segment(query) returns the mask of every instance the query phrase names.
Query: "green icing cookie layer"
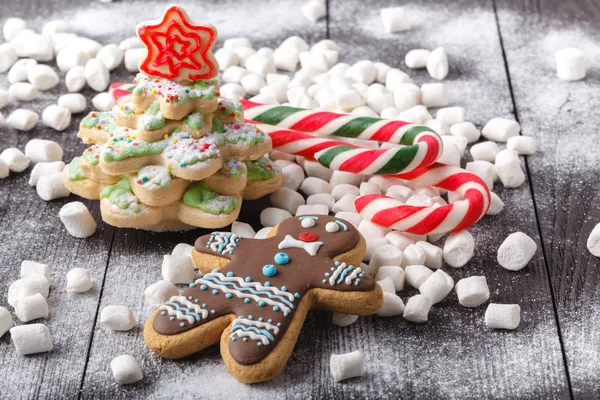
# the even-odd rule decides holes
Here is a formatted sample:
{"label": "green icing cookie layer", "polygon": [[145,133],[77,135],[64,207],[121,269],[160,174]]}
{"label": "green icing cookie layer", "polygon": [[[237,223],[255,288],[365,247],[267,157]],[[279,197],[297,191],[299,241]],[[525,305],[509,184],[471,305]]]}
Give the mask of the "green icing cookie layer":
{"label": "green icing cookie layer", "polygon": [[85,159],[88,163],[90,166],[94,166],[98,164],[99,162],[100,147],[97,145],[92,145],[92,146],[88,148],[83,152],[81,157]]}
{"label": "green icing cookie layer", "polygon": [[156,100],[144,113],[139,119],[138,126],[146,130],[156,130],[162,128],[166,124],[166,120],[160,110],[160,103]]}
{"label": "green icing cookie layer", "polygon": [[218,79],[198,80],[186,86],[176,82],[167,79],[148,76],[142,73],[138,73],[134,79],[135,87],[132,92],[134,96],[140,96],[146,94],[158,94],[164,99],[176,103],[182,103],[189,100],[200,99],[212,100],[216,97],[218,84]]}
{"label": "green icing cookie layer", "polygon": [[123,210],[130,210],[136,213],[140,211],[139,201],[133,193],[128,179],[124,178],[116,184],[105,188],[101,191],[100,196],[101,199],[107,198],[109,202]]}
{"label": "green icing cookie layer", "polygon": [[262,180],[266,180],[274,178],[279,172],[279,167],[270,160],[266,155],[254,161],[244,161],[247,168],[247,181],[249,182]]}
{"label": "green icing cookie layer", "polygon": [[71,162],[69,165],[69,180],[74,181],[86,179],[86,178],[82,171],[80,167],[80,157],[75,157]]}
{"label": "green icing cookie layer", "polygon": [[121,127],[118,132],[102,147],[102,155],[104,160],[108,162],[118,161],[134,157],[139,157],[158,154],[162,153],[167,146],[167,142],[166,140],[150,143],[138,140],[135,137],[135,131],[131,131]]}
{"label": "green icing cookie layer", "polygon": [[81,125],[86,128],[91,129],[101,127],[99,128],[105,131],[110,132],[114,131],[117,127],[114,115],[112,111],[101,112],[95,111],[91,111],[87,116],[82,119]]}
{"label": "green icing cookie layer", "polygon": [[196,130],[200,129],[204,127],[204,113],[200,111],[189,114],[187,117],[184,118],[183,123],[189,127]]}
{"label": "green icing cookie layer", "polygon": [[223,196],[211,191],[205,183],[201,182],[195,182],[187,189],[183,196],[183,203],[191,207],[197,208],[205,212],[213,215],[226,214],[230,214],[239,207],[239,202],[234,196]]}

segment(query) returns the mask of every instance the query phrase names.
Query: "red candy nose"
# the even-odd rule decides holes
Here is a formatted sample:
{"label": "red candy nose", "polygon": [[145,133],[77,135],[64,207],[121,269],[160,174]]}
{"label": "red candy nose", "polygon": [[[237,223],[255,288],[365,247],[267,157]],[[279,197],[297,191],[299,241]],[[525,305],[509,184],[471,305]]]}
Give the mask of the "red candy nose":
{"label": "red candy nose", "polygon": [[302,232],[298,235],[298,239],[304,242],[313,242],[319,239],[319,237],[317,234],[310,232]]}

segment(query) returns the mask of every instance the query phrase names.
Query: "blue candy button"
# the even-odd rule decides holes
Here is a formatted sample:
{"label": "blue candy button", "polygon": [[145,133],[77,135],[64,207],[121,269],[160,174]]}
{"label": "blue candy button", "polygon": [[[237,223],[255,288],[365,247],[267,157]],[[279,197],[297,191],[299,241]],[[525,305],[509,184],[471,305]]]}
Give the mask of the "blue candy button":
{"label": "blue candy button", "polygon": [[283,265],[288,264],[290,260],[288,255],[286,253],[282,252],[279,252],[281,253],[277,253],[274,257],[274,260],[276,264]]}
{"label": "blue candy button", "polygon": [[275,266],[273,265],[265,265],[262,271],[265,276],[270,277],[274,276],[275,275],[277,271]]}

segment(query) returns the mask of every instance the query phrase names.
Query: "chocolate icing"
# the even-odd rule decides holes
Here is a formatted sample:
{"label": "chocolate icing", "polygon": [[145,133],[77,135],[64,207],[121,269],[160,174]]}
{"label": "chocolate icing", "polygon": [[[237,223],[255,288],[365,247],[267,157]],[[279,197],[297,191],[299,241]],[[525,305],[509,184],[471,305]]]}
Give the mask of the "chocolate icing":
{"label": "chocolate icing", "polygon": [[[284,296],[279,296],[293,305],[286,314],[282,308],[276,311],[271,303],[260,306],[256,299],[246,300],[234,294],[228,298],[222,288],[233,288],[234,282],[220,288],[217,294],[213,294],[214,287],[203,285],[202,277],[183,292],[183,296],[208,311],[208,316],[192,324],[180,319],[171,320],[168,313],[156,315],[153,325],[156,332],[165,335],[174,335],[187,331],[215,318],[230,314],[258,323],[261,317],[262,322],[277,327],[278,333],[260,327],[255,329],[266,330],[274,339],[265,345],[247,336],[243,337],[232,336],[229,347],[232,356],[238,363],[246,365],[257,363],[267,356],[284,334],[287,329],[302,298],[312,288],[324,288],[339,291],[368,291],[373,290],[375,283],[372,277],[363,272],[349,284],[342,281],[331,286],[328,275],[333,274],[332,269],[339,268],[332,259],[356,247],[360,240],[360,235],[353,225],[341,219],[323,215],[319,215],[314,227],[306,228],[301,226],[301,217],[290,218],[279,225],[276,236],[265,239],[240,239],[231,255],[214,252],[207,245],[211,239],[211,235],[202,236],[196,240],[195,249],[199,252],[232,260],[218,272],[224,276],[232,275],[231,280],[238,278],[250,280],[266,287],[261,292],[275,288],[291,294],[296,294],[292,301]],[[289,235],[295,239],[312,235],[299,235],[303,232],[309,232],[317,235],[322,243],[315,256],[311,256],[305,249],[299,248],[278,249],[279,244]],[[275,255],[282,252],[289,256],[289,263],[281,266],[274,261]],[[325,228],[327,222],[341,221],[338,232],[328,232]],[[275,275],[268,277],[263,274],[264,265],[274,265],[277,271]],[[239,334],[249,328],[248,334],[253,334],[255,327],[250,328],[246,326],[239,329]],[[224,280],[213,274],[207,274],[203,278]],[[183,307],[181,302],[172,302]],[[261,294],[260,299],[269,298]],[[344,224],[348,230],[344,230]]]}

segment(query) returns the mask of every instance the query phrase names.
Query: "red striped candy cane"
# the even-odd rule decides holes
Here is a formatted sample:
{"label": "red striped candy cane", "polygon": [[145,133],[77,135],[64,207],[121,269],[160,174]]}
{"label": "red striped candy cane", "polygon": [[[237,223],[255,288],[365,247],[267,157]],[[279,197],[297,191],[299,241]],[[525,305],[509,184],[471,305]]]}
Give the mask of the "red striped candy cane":
{"label": "red striped candy cane", "polygon": [[390,120],[368,117],[362,117],[325,111],[310,110],[286,106],[261,104],[246,100],[241,100],[244,110],[245,118],[261,123],[278,126],[279,128],[288,129],[309,133],[319,136],[335,136],[395,143],[405,145],[412,145],[415,136],[428,137],[431,142],[436,141],[441,149],[441,138],[430,127],[418,125],[403,121]]}
{"label": "red striped candy cane", "polygon": [[109,93],[113,98],[114,101],[119,105],[123,105],[128,102],[132,101],[133,95],[132,97],[132,92],[136,85],[132,83],[119,82],[115,82],[110,85],[109,89]]}
{"label": "red striped candy cane", "polygon": [[431,136],[419,132],[410,140],[416,144],[387,149],[366,149],[349,143],[316,137],[305,133],[280,128],[265,124],[255,124],[260,129],[271,136],[273,148],[290,154],[299,155],[311,160],[316,160],[326,167],[331,169],[366,175],[395,174],[408,172],[431,165],[439,156],[442,150],[437,140],[432,140]]}
{"label": "red striped candy cane", "polygon": [[414,181],[421,184],[433,186],[460,193],[465,199],[447,205],[438,207],[410,206],[390,197],[372,194],[359,197],[355,202],[355,207],[361,217],[378,225],[410,233],[423,235],[452,232],[462,230],[475,223],[485,215],[490,205],[491,199],[489,189],[483,180],[476,175],[457,167],[440,164],[435,164],[429,167],[414,171],[412,173],[395,175],[393,177]]}

